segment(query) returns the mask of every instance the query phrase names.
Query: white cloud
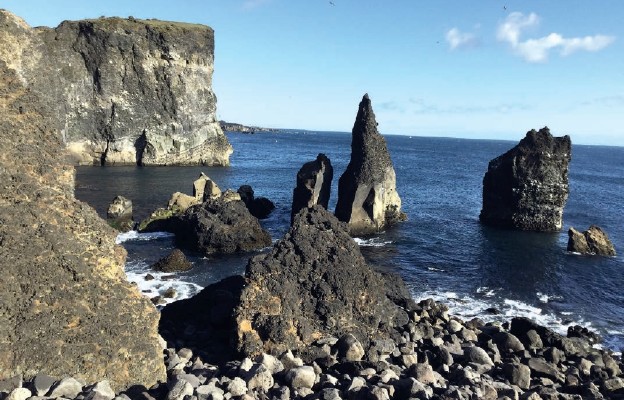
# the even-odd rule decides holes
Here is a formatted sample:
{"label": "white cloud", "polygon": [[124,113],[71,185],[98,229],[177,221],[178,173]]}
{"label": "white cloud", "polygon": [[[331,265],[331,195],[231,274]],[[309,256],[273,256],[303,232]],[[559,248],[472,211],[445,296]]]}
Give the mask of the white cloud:
{"label": "white cloud", "polygon": [[447,32],[445,36],[446,40],[449,44],[451,50],[462,48],[472,47],[478,44],[478,39],[476,35],[472,33],[468,33],[462,32],[457,28],[452,28]]}
{"label": "white cloud", "polygon": [[547,61],[551,50],[558,49],[561,56],[567,56],[578,51],[586,51],[595,52],[603,49],[612,43],[616,38],[612,36],[598,35],[581,37],[567,38],[558,33],[552,33],[546,36],[540,38],[521,41],[521,36],[524,31],[530,28],[535,27],[539,24],[540,20],[538,14],[532,13],[526,16],[519,12],[512,12],[499,26],[497,32],[497,39],[502,42],[507,42],[517,54],[529,62],[535,63]]}

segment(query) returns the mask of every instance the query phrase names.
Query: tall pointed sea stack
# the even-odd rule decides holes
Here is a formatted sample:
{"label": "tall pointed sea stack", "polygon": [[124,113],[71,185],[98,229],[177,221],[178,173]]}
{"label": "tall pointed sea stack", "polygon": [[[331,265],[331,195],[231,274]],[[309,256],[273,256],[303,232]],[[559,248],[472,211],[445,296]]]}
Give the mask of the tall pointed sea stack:
{"label": "tall pointed sea stack", "polygon": [[351,235],[372,234],[395,222],[404,219],[404,215],[401,211],[401,200],[396,190],[396,177],[392,162],[384,139],[378,132],[375,117],[369,97],[366,93],[359,105],[359,109],[352,132],[352,149],[350,162],[346,170],[339,180],[338,193],[338,199],[335,213],[339,220],[347,222]]}
{"label": "tall pointed sea stack", "polygon": [[534,130],[529,131],[519,144],[504,154],[490,161],[488,169],[483,180],[483,206],[480,216],[481,223],[498,227],[534,231],[559,231],[562,227],[562,214],[569,193],[568,182],[568,165],[571,158],[571,142],[569,136],[553,137],[548,128],[544,127],[538,131]]}

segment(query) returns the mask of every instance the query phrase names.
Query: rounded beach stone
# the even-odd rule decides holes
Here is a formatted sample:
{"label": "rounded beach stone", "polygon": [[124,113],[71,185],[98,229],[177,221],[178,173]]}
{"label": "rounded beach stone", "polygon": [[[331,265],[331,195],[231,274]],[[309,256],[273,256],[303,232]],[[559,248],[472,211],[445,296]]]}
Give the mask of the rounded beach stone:
{"label": "rounded beach stone", "polygon": [[6,400],[25,400],[32,396],[32,395],[31,391],[25,388],[17,388],[13,390],[12,390],[6,398]]}
{"label": "rounded beach stone", "polygon": [[69,399],[74,399],[78,394],[82,392],[82,384],[72,377],[68,377],[63,379],[57,384],[49,395],[49,397],[56,398],[63,397]]}
{"label": "rounded beach stone", "polygon": [[289,370],[286,375],[286,380],[290,386],[294,389],[301,388],[309,388],[311,389],[314,385],[316,378],[316,374],[312,366],[301,366]]}

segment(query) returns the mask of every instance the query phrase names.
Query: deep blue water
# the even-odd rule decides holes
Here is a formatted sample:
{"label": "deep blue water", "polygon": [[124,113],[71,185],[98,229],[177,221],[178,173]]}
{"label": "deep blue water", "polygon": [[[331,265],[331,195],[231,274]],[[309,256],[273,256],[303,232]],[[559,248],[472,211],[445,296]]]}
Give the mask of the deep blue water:
{"label": "deep blue water", "polygon": [[[560,233],[535,233],[498,230],[480,225],[478,219],[481,203],[482,179],[489,161],[514,146],[515,142],[465,139],[385,136],[396,168],[398,189],[409,220],[362,242],[362,251],[372,265],[400,273],[417,299],[431,297],[445,301],[453,312],[467,318],[478,316],[488,320],[523,314],[564,333],[566,325],[579,323],[599,331],[609,347],[618,350],[624,346],[624,260],[620,254],[614,258],[577,256],[566,252],[567,228],[571,226],[584,230],[591,224],[598,224],[608,233],[617,250],[624,254],[624,147],[573,146],[570,174],[570,194],[564,214],[564,230]],[[321,152],[331,159],[335,173],[330,208],[335,206],[338,180],[349,160],[351,135],[338,133],[292,132],[253,134],[228,134],[235,151],[228,168],[186,167],[78,167],[76,195],[96,208],[103,216],[114,195],[124,195],[133,201],[136,218],[146,217],[155,207],[164,205],[175,190],[191,194],[191,182],[203,171],[225,189],[250,183],[258,196],[268,197],[276,203],[277,209],[263,224],[277,240],[288,228],[292,193],[298,168]],[[193,257],[195,268],[171,281],[156,280],[147,283],[142,279],[150,265],[173,248],[171,237],[149,240],[128,240],[123,243],[129,253],[127,267],[129,278],[138,282],[141,288],[153,294],[174,285],[183,296],[196,292],[199,287],[181,282],[204,286],[230,274],[242,273],[249,255],[206,258]],[[494,317],[484,311],[495,306],[502,314]]]}

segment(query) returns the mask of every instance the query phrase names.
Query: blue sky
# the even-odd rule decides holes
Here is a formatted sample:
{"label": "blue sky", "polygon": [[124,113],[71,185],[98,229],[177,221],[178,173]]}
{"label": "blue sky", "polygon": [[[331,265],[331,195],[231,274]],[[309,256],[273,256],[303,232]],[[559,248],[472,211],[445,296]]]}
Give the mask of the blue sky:
{"label": "blue sky", "polygon": [[387,134],[480,138],[521,139],[527,130],[547,125],[555,135],[570,134],[574,143],[624,145],[624,2],[617,0],[594,2],[569,0],[563,1],[515,1],[333,0],[148,0],[109,0],[105,2],[48,0],[3,0],[0,5],[22,17],[32,26],[57,26],[61,21],[104,16],[129,16],[201,23],[214,27],[216,38],[214,88],[218,98],[218,117],[228,121],[272,127],[340,131],[351,131],[360,98],[367,91],[372,100],[381,132]]}

